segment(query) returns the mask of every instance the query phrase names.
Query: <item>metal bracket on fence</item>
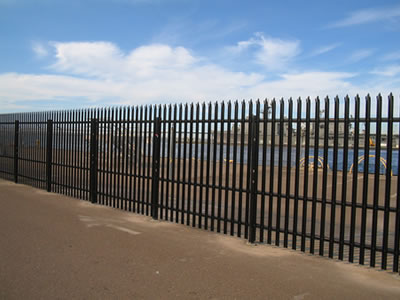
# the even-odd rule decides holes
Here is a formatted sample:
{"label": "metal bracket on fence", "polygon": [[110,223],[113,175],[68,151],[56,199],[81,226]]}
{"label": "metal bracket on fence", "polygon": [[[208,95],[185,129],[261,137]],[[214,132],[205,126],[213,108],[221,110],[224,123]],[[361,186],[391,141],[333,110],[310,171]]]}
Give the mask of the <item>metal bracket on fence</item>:
{"label": "metal bracket on fence", "polygon": [[251,124],[251,131],[249,127],[249,132],[251,132],[251,158],[250,166],[249,170],[251,170],[251,177],[250,204],[249,235],[249,243],[255,243],[256,237],[256,228],[257,206],[257,195],[258,173],[258,162],[259,140],[259,125],[258,116],[254,117],[251,116],[251,118],[248,123]]}
{"label": "metal bracket on fence", "polygon": [[15,130],[14,149],[14,177],[15,183],[18,183],[18,167],[19,145],[19,122],[17,119],[15,122]]}
{"label": "metal bracket on fence", "polygon": [[46,159],[46,171],[47,191],[51,193],[52,173],[52,159],[53,129],[53,121],[48,119],[47,124],[47,142],[46,146],[47,150]]}
{"label": "metal bracket on fence", "polygon": [[98,169],[98,136],[99,124],[98,119],[93,119],[92,118],[91,123],[90,148],[90,199],[91,203],[97,203],[97,199]]}
{"label": "metal bracket on fence", "polygon": [[152,160],[153,164],[152,173],[152,183],[151,214],[154,220],[158,220],[158,211],[159,205],[158,201],[159,197],[159,193],[160,159],[160,150],[161,128],[161,119],[156,117],[154,125],[153,149],[153,155]]}

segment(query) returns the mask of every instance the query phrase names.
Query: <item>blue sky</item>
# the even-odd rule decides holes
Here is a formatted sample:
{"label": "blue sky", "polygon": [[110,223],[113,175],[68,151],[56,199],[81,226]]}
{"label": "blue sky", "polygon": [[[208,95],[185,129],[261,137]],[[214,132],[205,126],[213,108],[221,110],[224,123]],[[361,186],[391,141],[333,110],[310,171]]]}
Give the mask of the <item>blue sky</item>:
{"label": "blue sky", "polygon": [[133,105],[137,104],[290,97],[362,95],[382,93],[385,97],[390,92],[400,95],[400,1],[310,1],[140,0],[0,0],[0,104],[2,112],[74,108],[104,105]]}

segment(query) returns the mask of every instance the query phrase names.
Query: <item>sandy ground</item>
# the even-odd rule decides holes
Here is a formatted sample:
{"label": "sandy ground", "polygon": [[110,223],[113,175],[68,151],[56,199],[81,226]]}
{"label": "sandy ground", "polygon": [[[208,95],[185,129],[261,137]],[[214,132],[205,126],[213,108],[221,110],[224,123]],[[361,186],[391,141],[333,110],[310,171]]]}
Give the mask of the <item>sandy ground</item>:
{"label": "sandy ground", "polygon": [[314,299],[400,299],[400,279],[399,275],[288,250],[265,245],[248,245],[245,240],[162,221],[154,221],[150,218],[51,193],[6,181],[0,179],[0,299],[72,299],[96,299],[105,298],[136,299]]}
{"label": "sandy ground", "polygon": [[[326,238],[333,236],[338,240],[343,229],[344,241],[350,241],[351,229],[354,225],[354,241],[360,244],[363,237],[368,248],[373,244],[375,228],[376,247],[382,247],[386,236],[389,250],[394,248],[396,227],[398,190],[398,177],[381,175],[375,181],[375,175],[369,174],[365,179],[362,173],[357,174],[356,181],[350,172],[343,181],[344,173],[328,171],[326,189],[323,188],[323,173],[321,168],[316,172],[310,167],[307,177],[304,167],[299,170],[298,187],[299,201],[295,200],[296,173],[293,167],[290,172],[284,167],[282,169],[266,167],[264,177],[261,165],[258,169],[258,188],[256,223],[262,228],[273,227],[272,242],[283,244],[283,232],[286,228],[291,231],[295,228],[300,235],[304,230],[310,236],[314,225],[317,238],[313,250],[317,252],[320,246],[319,237],[323,231]],[[243,174],[240,173],[240,164],[236,164],[236,173],[232,163],[225,162],[207,165],[199,160],[192,159],[169,161],[162,159],[161,177],[159,191],[160,215],[163,219],[167,214],[178,222],[207,224],[209,228],[214,225],[216,229],[237,235],[244,234],[249,197],[245,191],[239,193],[239,188],[247,189],[247,165],[243,165]],[[132,172],[141,178],[130,177],[130,171],[122,157],[114,157],[113,163],[100,159],[98,182],[98,202],[117,207],[134,206],[133,201],[127,204],[132,198],[149,204],[151,197],[151,180],[142,177],[152,176],[149,157],[143,156],[140,165],[133,168]],[[53,191],[79,198],[88,198],[89,180],[89,171],[69,167],[73,161],[77,166],[82,162],[72,158],[81,157],[79,153],[70,153],[68,159],[55,151],[53,160],[59,164],[53,166]],[[19,171],[21,175],[18,182],[45,188],[46,173],[44,164],[20,161]],[[379,208],[374,225],[374,188],[377,182],[379,186],[376,204]],[[2,166],[12,172],[13,168],[13,160],[6,159],[1,162]],[[267,231],[257,230],[257,240],[267,240]],[[393,255],[388,253],[387,268],[393,268]],[[382,255],[379,249],[376,258],[376,267],[382,264]],[[367,249],[365,255],[365,263],[369,264],[371,260],[371,252]],[[349,247],[344,245],[344,261],[349,259]],[[385,199],[387,181],[391,183],[387,203]],[[338,257],[338,243],[334,243],[333,257]],[[305,247],[308,252],[312,251],[309,237]],[[356,246],[354,259],[358,264],[359,252]],[[363,214],[365,218],[365,235],[362,234]],[[290,200],[276,195],[284,195],[288,192],[291,196]],[[327,254],[329,245],[326,241],[322,246]],[[306,185],[308,200],[305,204],[302,198],[306,192]],[[42,178],[41,182],[33,181],[27,177]],[[315,190],[317,200],[314,204],[311,199]],[[275,234],[275,227],[281,232],[279,238]],[[321,204],[321,199],[327,199],[326,207]],[[288,239],[291,248],[292,236],[289,232]],[[362,204],[365,199],[368,207],[363,209]],[[354,183],[357,193],[353,199]],[[333,197],[336,201],[336,206],[331,205]],[[274,192],[275,196],[269,197],[270,190]],[[175,214],[183,208],[185,213]],[[300,238],[295,243],[300,248]],[[13,179],[13,175],[8,175],[8,179]],[[198,183],[204,184],[202,190]],[[117,170],[122,175],[116,176]],[[315,218],[312,217],[314,206]],[[364,183],[367,188],[363,191]],[[280,178],[282,185],[278,184]],[[142,207],[141,203],[135,205]],[[172,178],[176,183],[171,183]],[[201,221],[198,214],[202,215]]]}

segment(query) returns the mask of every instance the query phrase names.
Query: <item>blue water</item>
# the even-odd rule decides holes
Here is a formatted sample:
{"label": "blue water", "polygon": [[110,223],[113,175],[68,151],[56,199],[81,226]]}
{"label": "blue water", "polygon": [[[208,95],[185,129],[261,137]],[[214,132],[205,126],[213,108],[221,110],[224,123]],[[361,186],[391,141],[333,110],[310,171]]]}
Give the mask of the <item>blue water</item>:
{"label": "blue water", "polygon": [[[347,165],[343,165],[344,149],[339,148],[337,158],[337,170],[341,171],[345,170],[350,171],[354,161],[359,162],[357,166],[353,165],[353,171],[357,168],[358,172],[363,172],[365,167],[365,161],[361,158],[364,154],[364,149],[359,149],[357,156],[355,161],[354,149],[348,149],[348,160]],[[46,147],[46,138],[42,136],[23,136],[20,142],[20,146],[24,147],[38,146],[37,139],[41,139],[40,147]],[[333,148],[329,148],[327,159],[324,160],[323,149],[319,149],[318,153],[319,161],[318,165],[327,163],[329,168],[333,170]],[[388,149],[382,149],[380,154],[379,163],[379,174],[386,174],[387,160]],[[392,166],[391,170],[393,175],[399,175],[399,150],[395,148],[392,152]],[[368,173],[375,173],[375,149],[370,149],[369,154],[370,155],[368,165]],[[77,148],[76,144],[64,145],[62,142],[59,146],[56,136],[53,146],[54,148],[71,150]],[[223,160],[233,160],[233,146],[230,145],[229,155],[227,155],[227,145],[223,145]],[[196,145],[193,143],[191,154],[189,151],[189,144],[186,144],[187,158],[196,158]],[[292,167],[296,165],[296,148],[291,148],[291,159],[290,164]],[[274,166],[278,166],[279,162],[279,147],[274,147]],[[282,162],[283,166],[287,166],[287,147],[283,147],[282,156]],[[266,153],[266,162],[267,166],[271,166],[271,148],[268,147]],[[243,148],[243,163],[247,165],[248,153],[248,148],[246,144]],[[261,166],[263,155],[263,147],[259,146],[259,158],[258,162]],[[310,147],[309,152],[309,163],[313,163],[314,149]],[[305,156],[305,148],[300,148],[300,160],[304,162]],[[216,160],[220,161],[220,145],[216,145]],[[12,136],[3,139],[2,144],[12,144]],[[211,143],[210,155],[210,159],[213,160],[214,155],[214,147]],[[201,145],[197,144],[198,150],[197,159],[201,159]],[[236,161],[240,163],[240,145],[237,148],[237,156]],[[175,144],[175,157],[178,159],[179,145]],[[181,144],[180,149],[181,153],[180,157],[183,157],[185,145]],[[207,145],[204,145],[204,159],[207,159]],[[161,154],[167,156],[168,149],[166,144],[165,152],[161,149]],[[99,154],[103,151],[104,145],[99,144]],[[118,151],[118,145],[113,144],[113,151]],[[152,146],[148,144],[146,151],[148,154],[148,147],[150,146],[150,155]],[[90,143],[87,139],[83,143]],[[1,148],[0,146],[0,152],[5,152]]]}
{"label": "blue water", "polygon": [[[348,149],[347,161],[347,165],[344,165],[344,149],[340,148],[337,154],[337,170],[341,171],[345,170],[350,171],[354,161],[359,162],[359,163],[353,166],[353,171],[357,168],[358,172],[363,172],[365,167],[365,160],[361,158],[364,154],[364,149],[359,149],[358,153],[355,160],[353,149]],[[327,158],[325,161],[323,155],[324,157],[323,149],[319,149],[318,153],[319,161],[318,166],[327,162],[330,169],[333,169],[334,152],[333,148],[329,148]],[[379,167],[379,174],[385,174],[387,166],[387,158],[388,150],[384,149],[380,150]],[[399,175],[399,149],[392,149],[392,175]],[[375,173],[375,150],[369,150],[368,169],[369,173]],[[232,145],[230,147],[228,156],[227,153],[227,145],[224,145],[222,150],[223,152],[223,161],[232,160],[234,152]],[[192,145],[192,150],[189,154],[189,146],[187,143],[187,152],[186,157],[196,158],[196,145]],[[274,166],[279,166],[279,147],[274,147]],[[296,165],[296,148],[291,148],[291,159],[290,164],[292,167]],[[283,166],[287,166],[287,154],[288,148],[283,146],[282,157],[282,162]],[[266,153],[266,162],[267,166],[271,166],[271,148],[268,146]],[[248,157],[248,146],[243,146],[243,161],[246,165]],[[314,163],[314,149],[309,148],[309,164]],[[263,147],[260,145],[258,162],[261,166],[263,157]],[[305,148],[300,148],[300,162],[305,161]],[[216,160],[220,161],[220,146],[216,145]],[[237,149],[237,155],[236,160],[238,164],[240,161],[240,145]],[[197,145],[198,149],[197,159],[201,159],[201,145]],[[210,155],[210,159],[213,160],[214,154],[214,148],[211,144]],[[175,157],[178,158],[179,145],[175,145]],[[207,159],[207,145],[204,145],[204,159]],[[181,145],[181,153],[180,157],[183,157],[184,149],[184,145]],[[165,150],[165,157],[167,154],[167,147]]]}

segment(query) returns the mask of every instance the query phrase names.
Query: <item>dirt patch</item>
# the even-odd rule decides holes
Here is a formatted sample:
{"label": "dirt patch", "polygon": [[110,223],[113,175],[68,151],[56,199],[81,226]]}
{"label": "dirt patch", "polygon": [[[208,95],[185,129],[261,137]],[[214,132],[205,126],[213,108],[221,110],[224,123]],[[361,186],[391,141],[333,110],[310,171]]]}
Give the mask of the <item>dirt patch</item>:
{"label": "dirt patch", "polygon": [[288,249],[284,249],[269,245],[265,244],[249,244],[246,240],[235,237],[228,236],[224,235],[215,235],[212,240],[217,244],[228,249],[233,252],[260,257],[281,257],[293,255],[299,255],[299,253],[292,251]]}
{"label": "dirt patch", "polygon": [[343,274],[343,277],[358,284],[366,287],[370,287],[384,291],[390,291],[394,293],[400,293],[400,278],[399,274],[389,273],[390,272],[381,271],[364,266],[362,266],[351,264],[347,264],[342,262],[338,262],[333,265],[337,270]]}

